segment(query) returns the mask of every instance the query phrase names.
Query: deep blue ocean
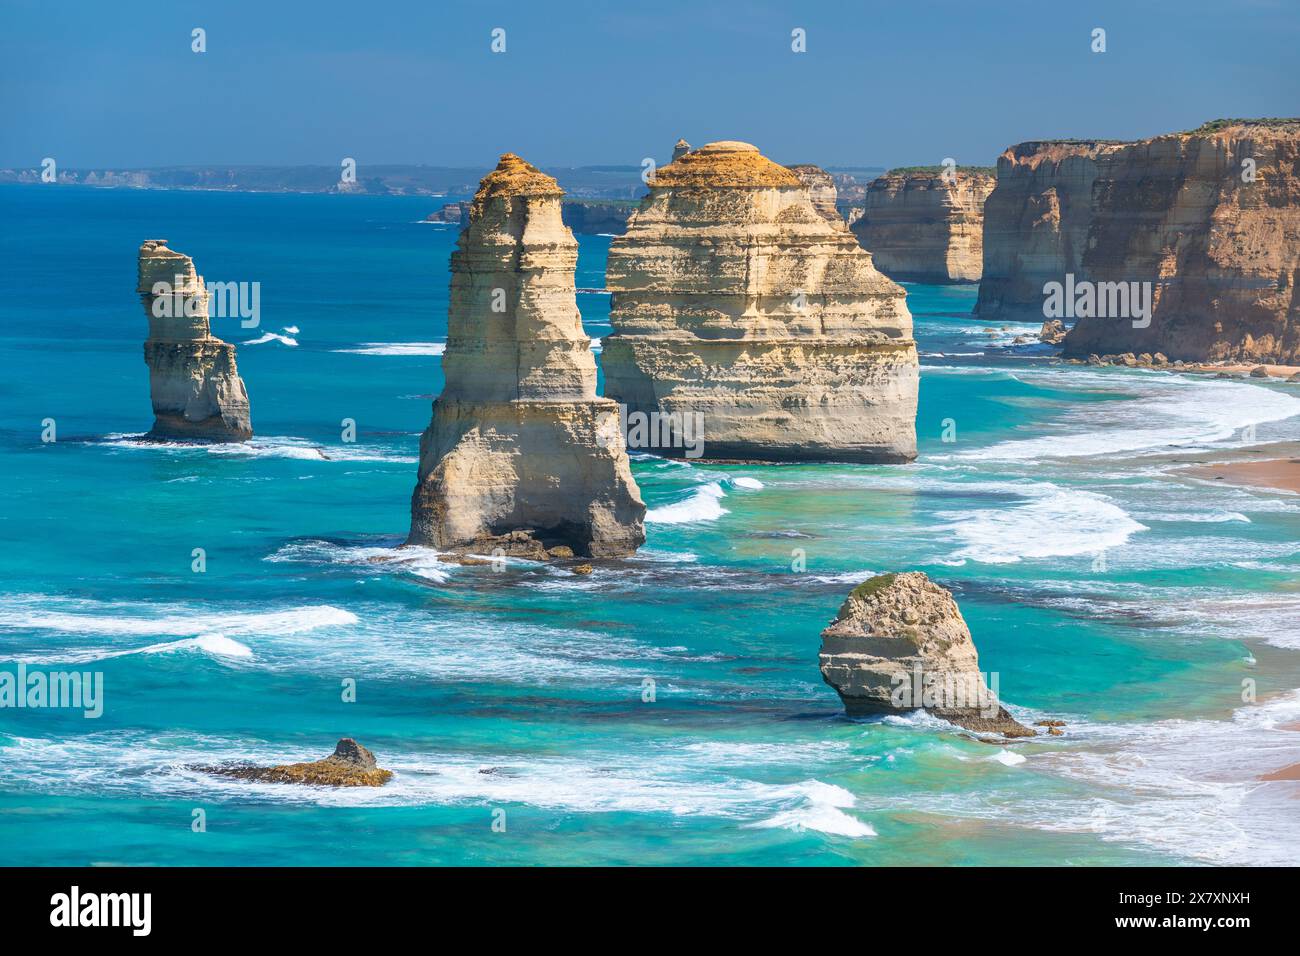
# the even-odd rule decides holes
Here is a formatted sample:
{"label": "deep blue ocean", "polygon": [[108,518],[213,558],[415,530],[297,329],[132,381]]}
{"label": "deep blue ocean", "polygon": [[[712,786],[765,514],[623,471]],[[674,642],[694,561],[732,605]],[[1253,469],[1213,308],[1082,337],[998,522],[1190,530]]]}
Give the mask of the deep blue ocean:
{"label": "deep blue ocean", "polygon": [[[975,287],[907,286],[922,358],[919,462],[908,466],[720,466],[637,457],[632,469],[650,508],[645,549],[586,576],[516,561],[504,573],[440,563],[427,551],[390,561],[407,530],[419,437],[440,387],[454,227],[420,223],[440,199],[110,190],[61,186],[6,186],[0,196],[0,667],[102,672],[103,716],[65,709],[0,709],[0,864],[678,864],[745,865],[1297,863],[1297,782],[1262,782],[1259,776],[1300,759],[1300,496],[1195,479],[1186,461],[1231,459],[1253,444],[1289,450],[1300,436],[1300,388],[1054,363],[1043,346],[1012,344],[1034,326],[988,329],[970,315]],[[1003,698],[1021,720],[1064,719],[1065,736],[994,748],[930,717],[849,720],[817,671],[818,636],[854,584],[877,572],[918,569],[953,590]],[[151,426],[144,315],[134,290],[137,247],[144,238],[167,238],[209,280],[261,283],[260,327],[214,318],[213,333],[236,344],[257,438],[244,446],[170,447],[133,442]],[[215,778],[190,768],[235,758],[264,764],[325,757],[342,735],[358,738],[397,776],[383,789],[322,790]],[[580,236],[579,288],[601,289],[609,237]],[[577,296],[592,340],[608,334],[608,295]],[[357,441],[342,441],[342,420],[356,420]],[[194,548],[205,550],[206,572],[192,571]]]}

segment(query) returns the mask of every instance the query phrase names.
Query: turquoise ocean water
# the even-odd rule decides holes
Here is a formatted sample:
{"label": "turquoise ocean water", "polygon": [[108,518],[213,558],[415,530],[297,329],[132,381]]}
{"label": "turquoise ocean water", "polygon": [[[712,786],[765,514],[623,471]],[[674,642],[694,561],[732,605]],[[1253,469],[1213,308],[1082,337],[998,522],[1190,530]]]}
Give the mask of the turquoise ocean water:
{"label": "turquoise ocean water", "polygon": [[[974,288],[908,286],[923,361],[917,464],[909,466],[714,466],[638,458],[632,466],[650,510],[644,551],[585,577],[518,562],[504,571],[439,564],[429,552],[386,562],[406,533],[419,436],[439,387],[453,228],[419,223],[437,200],[0,186],[0,667],[103,672],[105,712],[0,709],[0,864],[875,864],[1296,863],[1300,842],[1296,783],[1259,781],[1300,754],[1300,557],[1300,497],[1197,480],[1180,473],[1183,459],[1218,460],[1240,454],[1244,435],[1279,450],[1300,438],[1300,390],[1290,386],[1054,365],[1041,347],[1011,345],[1029,326],[989,332],[969,315]],[[922,569],[954,591],[1004,698],[1022,720],[1065,719],[1066,736],[995,749],[928,718],[849,721],[816,669],[819,634],[853,584],[878,571]],[[147,327],[134,291],[136,249],[143,238],[169,238],[209,280],[261,282],[261,327],[216,318],[213,333],[237,344],[258,438],[246,446],[164,447],[132,443],[152,422],[141,344]],[[325,756],[340,736],[356,736],[397,774],[383,790],[322,791],[210,778],[187,767],[233,758],[265,763]],[[601,288],[608,238],[582,236],[578,287]],[[608,333],[608,296],[583,292],[578,301],[593,339]],[[191,572],[192,549],[206,549],[207,572]],[[342,419],[357,421],[357,442],[341,441]],[[40,441],[45,418],[56,422],[58,442]]]}

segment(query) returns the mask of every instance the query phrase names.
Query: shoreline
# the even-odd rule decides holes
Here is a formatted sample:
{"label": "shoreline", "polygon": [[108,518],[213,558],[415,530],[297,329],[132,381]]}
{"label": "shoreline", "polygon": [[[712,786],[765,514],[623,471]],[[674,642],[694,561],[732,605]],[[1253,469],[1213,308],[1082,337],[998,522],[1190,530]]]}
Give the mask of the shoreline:
{"label": "shoreline", "polygon": [[1189,476],[1240,486],[1263,488],[1300,495],[1300,458],[1293,457],[1198,465],[1182,471]]}

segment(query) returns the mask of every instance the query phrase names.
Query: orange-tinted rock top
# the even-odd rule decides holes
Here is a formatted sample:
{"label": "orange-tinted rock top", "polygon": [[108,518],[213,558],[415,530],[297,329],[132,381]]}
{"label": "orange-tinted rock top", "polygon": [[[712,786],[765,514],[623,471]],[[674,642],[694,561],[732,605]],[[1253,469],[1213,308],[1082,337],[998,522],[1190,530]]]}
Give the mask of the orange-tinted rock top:
{"label": "orange-tinted rock top", "polygon": [[721,141],[708,144],[682,155],[672,163],[657,170],[652,186],[657,187],[702,187],[747,188],[800,187],[802,183],[793,172],[766,158],[751,144],[734,141]]}

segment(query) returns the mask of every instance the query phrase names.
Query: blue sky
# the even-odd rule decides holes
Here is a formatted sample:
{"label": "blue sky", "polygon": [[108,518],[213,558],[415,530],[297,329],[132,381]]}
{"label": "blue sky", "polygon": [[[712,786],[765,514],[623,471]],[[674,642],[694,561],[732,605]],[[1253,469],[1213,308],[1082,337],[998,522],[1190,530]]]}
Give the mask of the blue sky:
{"label": "blue sky", "polygon": [[[1087,3],[1052,0],[861,2],[679,0],[509,3],[385,0],[374,2],[189,2],[0,0],[0,166],[34,166],[53,155],[62,167],[261,163],[269,164],[408,163],[484,166],[507,148],[540,165],[638,164],[645,155],[662,159],[679,135],[696,144],[718,139],[746,139],[780,162],[883,166],[938,163],[950,155],[965,164],[989,164],[1012,142],[1055,136],[1137,137],[1191,127],[1216,116],[1300,115],[1300,4],[1289,0],[1135,0]],[[191,29],[207,30],[207,53],[191,52]],[[1094,27],[1106,29],[1107,52],[1089,50]],[[807,53],[791,52],[791,30],[806,30]],[[491,30],[506,30],[506,53],[491,53]]]}

